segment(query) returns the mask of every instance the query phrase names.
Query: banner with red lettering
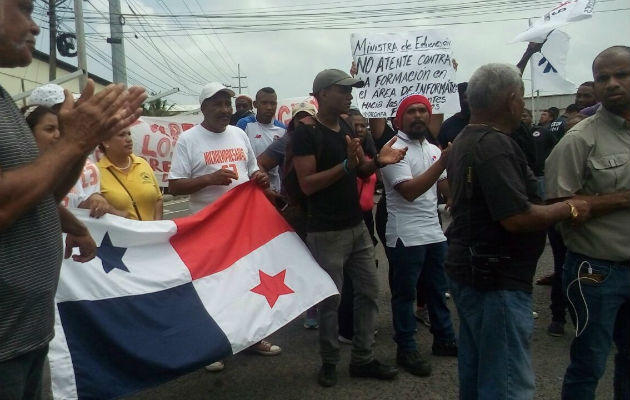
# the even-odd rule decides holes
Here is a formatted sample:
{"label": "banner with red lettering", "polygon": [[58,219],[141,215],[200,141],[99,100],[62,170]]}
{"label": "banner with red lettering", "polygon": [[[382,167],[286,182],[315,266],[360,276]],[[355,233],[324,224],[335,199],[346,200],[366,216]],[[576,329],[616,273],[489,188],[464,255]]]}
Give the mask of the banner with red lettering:
{"label": "banner with red lettering", "polygon": [[133,140],[133,150],[134,154],[143,158],[147,161],[153,170],[159,184],[164,187],[168,186],[168,174],[170,168],[173,151],[180,134],[202,121],[203,117],[199,112],[198,114],[182,115],[166,117],[150,117],[142,116],[131,128],[131,132]]}
{"label": "banner with red lettering", "polygon": [[302,97],[296,97],[278,100],[278,104],[276,112],[276,119],[281,122],[287,127],[292,118],[292,107],[297,104],[304,102],[310,102],[318,109],[318,104],[316,99],[311,96],[306,96]]}

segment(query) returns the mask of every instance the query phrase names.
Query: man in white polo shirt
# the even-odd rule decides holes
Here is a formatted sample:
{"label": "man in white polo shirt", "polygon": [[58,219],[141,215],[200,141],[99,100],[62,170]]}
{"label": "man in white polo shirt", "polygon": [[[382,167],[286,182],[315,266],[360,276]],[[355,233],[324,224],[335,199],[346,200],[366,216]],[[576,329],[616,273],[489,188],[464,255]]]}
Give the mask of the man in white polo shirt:
{"label": "man in white polo shirt", "polygon": [[430,102],[426,97],[416,94],[404,98],[400,103],[395,120],[398,140],[392,147],[407,147],[408,151],[402,161],[396,164],[391,164],[381,169],[386,192],[388,217],[385,236],[390,265],[393,271],[391,284],[392,296],[392,316],[395,333],[394,338],[397,344],[397,363],[411,373],[418,376],[428,376],[431,372],[430,362],[420,356],[415,339],[416,325],[414,310],[416,295],[416,284],[421,272],[423,273],[422,289],[426,296],[431,323],[431,331],[434,336],[432,351],[435,356],[457,356],[457,349],[454,331],[444,295],[447,289],[444,261],[447,248],[446,239],[440,226],[437,211],[437,191],[447,195],[448,189],[445,172],[446,160],[445,153],[425,139],[425,135],[429,135],[428,126],[432,110]]}
{"label": "man in white polo shirt", "polygon": [[[265,173],[259,170],[254,152],[244,131],[229,124],[232,113],[232,99],[234,92],[216,81],[203,87],[199,99],[204,119],[201,123],[186,131],[180,136],[176,145],[169,174],[169,190],[171,194],[190,195],[190,210],[194,213],[215,201],[223,194],[237,185],[250,180],[264,188],[269,187],[269,178]],[[251,347],[253,351],[263,355],[275,355],[281,352],[280,347],[264,340]],[[223,362],[219,361],[206,367],[209,371],[216,371],[223,369]]]}

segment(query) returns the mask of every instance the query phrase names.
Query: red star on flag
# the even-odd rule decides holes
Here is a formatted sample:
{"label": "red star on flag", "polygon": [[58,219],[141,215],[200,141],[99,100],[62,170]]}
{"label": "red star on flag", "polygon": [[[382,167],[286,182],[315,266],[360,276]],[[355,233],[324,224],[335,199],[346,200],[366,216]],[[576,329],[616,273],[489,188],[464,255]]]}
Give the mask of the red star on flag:
{"label": "red star on flag", "polygon": [[259,270],[260,284],[250,290],[253,292],[261,295],[266,298],[271,308],[274,306],[278,298],[282,295],[294,293],[295,292],[284,283],[286,273],[286,269],[273,276],[267,274],[261,270]]}

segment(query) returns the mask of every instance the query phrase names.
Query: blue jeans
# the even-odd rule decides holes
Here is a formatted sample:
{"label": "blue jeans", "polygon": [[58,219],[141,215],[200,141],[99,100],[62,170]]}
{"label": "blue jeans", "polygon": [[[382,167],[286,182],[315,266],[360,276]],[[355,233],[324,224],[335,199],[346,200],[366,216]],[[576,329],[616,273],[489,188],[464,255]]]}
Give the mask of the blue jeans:
{"label": "blue jeans", "polygon": [[[597,384],[605,370],[606,362],[613,340],[617,346],[617,353],[615,357],[614,391],[616,400],[630,400],[630,270],[629,266],[609,261],[594,259],[568,251],[565,263],[563,279],[565,291],[570,284],[568,295],[576,310],[569,305],[569,309],[576,318],[578,331],[582,333],[572,341],[570,352],[570,363],[565,374],[562,391],[562,398],[571,400],[594,399]],[[583,274],[588,272],[588,264],[592,269],[593,275],[599,282],[586,278],[576,281],[579,272]],[[588,321],[586,317],[587,310],[585,303],[588,307]],[[584,298],[580,293],[580,285]]]}
{"label": "blue jeans", "polygon": [[529,400],[533,398],[535,389],[534,376],[531,361],[530,342],[533,329],[532,306],[532,294],[521,291],[498,290],[494,291],[479,291],[469,286],[452,281],[453,295],[460,319],[458,362],[460,400],[489,400],[518,399]]}
{"label": "blue jeans", "polygon": [[431,322],[431,331],[434,336],[434,342],[450,342],[455,341],[455,335],[450,316],[450,312],[446,305],[444,293],[448,290],[447,280],[444,269],[444,261],[447,245],[445,241],[426,245],[405,247],[399,239],[395,248],[388,248],[390,267],[393,271],[391,286],[393,295],[391,299],[393,323],[395,332],[394,337],[400,351],[410,351],[417,350],[415,335],[417,324],[414,315],[416,296],[416,284],[421,273],[423,274],[422,289],[427,303],[429,315]]}

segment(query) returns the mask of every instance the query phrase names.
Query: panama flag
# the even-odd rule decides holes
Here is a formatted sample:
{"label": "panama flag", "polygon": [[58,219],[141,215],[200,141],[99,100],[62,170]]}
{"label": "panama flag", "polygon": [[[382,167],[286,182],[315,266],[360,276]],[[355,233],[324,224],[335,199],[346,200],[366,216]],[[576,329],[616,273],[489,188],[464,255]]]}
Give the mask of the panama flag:
{"label": "panama flag", "polygon": [[54,397],[58,399],[112,399],[157,385],[243,350],[282,327],[313,305],[338,292],[333,281],[316,263],[303,243],[255,185],[247,182],[235,188],[195,215],[171,221],[133,221],[109,215],[93,220],[79,210],[76,214],[88,227],[98,247],[96,259],[82,265],[68,259],[63,262],[56,300],[56,331],[49,352]]}

